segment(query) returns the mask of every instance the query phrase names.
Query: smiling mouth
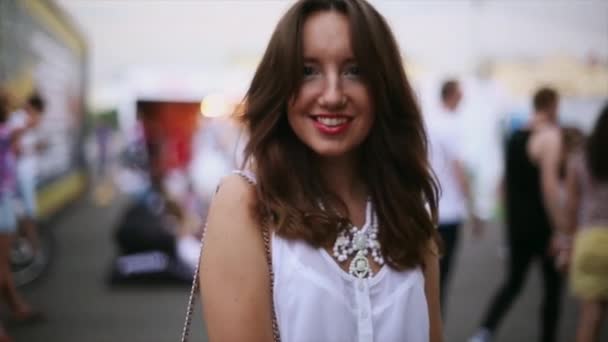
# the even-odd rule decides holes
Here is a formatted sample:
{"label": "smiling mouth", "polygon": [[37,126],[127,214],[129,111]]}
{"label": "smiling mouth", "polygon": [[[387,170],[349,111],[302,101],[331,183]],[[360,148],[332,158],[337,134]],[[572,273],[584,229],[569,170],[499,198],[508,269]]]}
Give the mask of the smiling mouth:
{"label": "smiling mouth", "polygon": [[349,126],[353,118],[345,115],[312,115],[311,118],[313,121],[316,128],[323,133],[332,135],[341,133],[345,131]]}
{"label": "smiling mouth", "polygon": [[350,121],[350,119],[345,117],[324,117],[316,116],[318,117],[313,117],[314,120],[326,126],[331,127],[339,126],[344,124]]}

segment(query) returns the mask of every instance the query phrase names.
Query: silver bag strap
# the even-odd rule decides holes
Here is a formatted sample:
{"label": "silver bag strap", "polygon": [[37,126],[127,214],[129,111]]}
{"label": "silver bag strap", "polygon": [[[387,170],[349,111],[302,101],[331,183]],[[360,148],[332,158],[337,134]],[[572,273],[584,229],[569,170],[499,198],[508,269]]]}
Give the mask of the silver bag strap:
{"label": "silver bag strap", "polygon": [[[189,338],[191,329],[192,318],[196,299],[199,288],[199,269],[202,256],[204,241],[204,237],[207,227],[206,223],[201,240],[201,246],[199,256],[199,260],[196,267],[187,306],[186,315],[181,338],[181,342],[187,342]],[[280,342],[280,335],[274,307],[273,292],[274,294],[274,274],[272,266],[272,260],[270,234],[268,227],[264,224],[263,231],[263,236],[266,259],[269,271],[271,308],[272,310],[272,322],[273,338],[274,342]],[[254,175],[249,171],[243,171],[240,170],[232,172],[244,178],[250,185],[255,185],[256,183]]]}

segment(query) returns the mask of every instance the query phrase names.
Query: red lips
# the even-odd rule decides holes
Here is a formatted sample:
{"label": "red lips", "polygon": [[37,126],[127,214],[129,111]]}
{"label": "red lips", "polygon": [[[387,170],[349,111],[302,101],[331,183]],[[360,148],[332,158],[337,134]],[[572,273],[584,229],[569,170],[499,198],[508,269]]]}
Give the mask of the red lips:
{"label": "red lips", "polygon": [[350,125],[352,121],[352,117],[347,115],[341,114],[321,114],[317,115],[311,115],[311,119],[313,120],[313,125],[322,133],[328,135],[337,135],[343,133]]}

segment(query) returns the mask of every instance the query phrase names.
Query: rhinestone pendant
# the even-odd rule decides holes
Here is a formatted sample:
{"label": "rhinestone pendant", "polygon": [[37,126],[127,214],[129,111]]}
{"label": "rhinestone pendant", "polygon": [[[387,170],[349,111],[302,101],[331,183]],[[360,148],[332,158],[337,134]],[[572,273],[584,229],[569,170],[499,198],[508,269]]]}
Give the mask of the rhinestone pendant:
{"label": "rhinestone pendant", "polygon": [[367,248],[367,238],[365,234],[366,233],[359,233],[358,235],[357,233],[353,239],[353,244],[356,250],[363,250]]}
{"label": "rhinestone pendant", "polygon": [[349,273],[353,275],[358,278],[365,278],[371,276],[371,269],[369,261],[362,250],[359,250],[355,256],[352,260],[349,266]]}

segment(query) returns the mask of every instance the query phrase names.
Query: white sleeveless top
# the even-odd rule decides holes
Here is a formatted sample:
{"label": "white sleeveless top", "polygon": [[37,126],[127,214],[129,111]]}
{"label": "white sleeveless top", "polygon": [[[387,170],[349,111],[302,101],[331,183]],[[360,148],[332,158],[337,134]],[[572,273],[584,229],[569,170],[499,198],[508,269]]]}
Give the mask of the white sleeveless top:
{"label": "white sleeveless top", "polygon": [[[429,340],[429,318],[424,286],[424,277],[420,268],[404,271],[397,271],[385,265],[370,279],[359,279],[342,270],[333,258],[323,248],[315,248],[302,241],[286,240],[273,233],[271,248],[274,277],[274,307],[282,342],[391,342],[396,341],[421,342]],[[255,183],[255,179],[252,173],[239,171],[238,173]]]}

